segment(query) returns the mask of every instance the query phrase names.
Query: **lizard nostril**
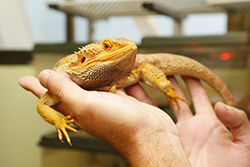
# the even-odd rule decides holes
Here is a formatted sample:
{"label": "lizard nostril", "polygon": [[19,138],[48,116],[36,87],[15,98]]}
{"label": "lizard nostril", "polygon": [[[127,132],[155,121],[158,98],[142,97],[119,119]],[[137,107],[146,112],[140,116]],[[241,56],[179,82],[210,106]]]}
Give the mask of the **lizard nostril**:
{"label": "lizard nostril", "polygon": [[81,61],[83,64],[85,62],[86,58],[84,56]]}

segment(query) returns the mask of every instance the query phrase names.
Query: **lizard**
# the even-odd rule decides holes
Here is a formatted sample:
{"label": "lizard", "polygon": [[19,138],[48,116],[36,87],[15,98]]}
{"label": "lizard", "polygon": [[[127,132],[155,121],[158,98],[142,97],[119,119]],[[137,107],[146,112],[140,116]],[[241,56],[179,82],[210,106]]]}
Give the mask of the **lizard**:
{"label": "lizard", "polygon": [[[190,76],[204,81],[213,87],[221,96],[228,105],[234,106],[236,105],[233,97],[230,91],[220,78],[204,65],[193,59],[184,56],[166,53],[144,54],[137,54],[137,45],[127,37],[115,39],[111,38],[107,38],[99,42],[92,43],[80,48],[78,51],[59,60],[54,67],[53,70],[67,75],[76,83],[84,89],[89,90],[105,91],[114,93],[117,88],[123,88],[139,82],[143,82],[148,85],[163,92],[166,96],[170,104],[179,106],[177,99],[179,99],[190,105],[188,101],[177,94],[167,77],[169,75],[177,75]],[[71,141],[66,129],[79,133],[76,129],[72,128],[68,124],[75,122],[71,115],[64,117],[51,107],[57,104],[61,101],[48,91],[40,98],[40,99],[37,105],[37,111],[45,121],[55,126],[58,132],[58,137],[63,143],[63,133],[67,141],[71,145]]]}

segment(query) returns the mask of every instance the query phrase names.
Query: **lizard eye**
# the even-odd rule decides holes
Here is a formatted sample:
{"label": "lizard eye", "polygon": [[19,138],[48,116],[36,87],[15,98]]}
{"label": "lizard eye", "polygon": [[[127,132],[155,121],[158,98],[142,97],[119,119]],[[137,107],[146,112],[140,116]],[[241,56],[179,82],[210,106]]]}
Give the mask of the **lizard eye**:
{"label": "lizard eye", "polygon": [[109,50],[111,49],[112,45],[109,41],[105,41],[103,44],[104,50],[110,51]]}
{"label": "lizard eye", "polygon": [[110,45],[106,44],[104,45],[105,49],[108,49],[110,47],[108,46]]}

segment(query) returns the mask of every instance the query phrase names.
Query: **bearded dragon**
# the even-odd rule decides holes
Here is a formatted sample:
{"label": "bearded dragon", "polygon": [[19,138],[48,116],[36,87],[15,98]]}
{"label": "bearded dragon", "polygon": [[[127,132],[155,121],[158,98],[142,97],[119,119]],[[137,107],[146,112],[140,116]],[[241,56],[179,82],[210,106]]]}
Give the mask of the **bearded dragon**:
{"label": "bearded dragon", "polygon": [[[127,38],[111,39],[113,38],[107,38],[100,42],[93,43],[79,49],[79,51],[60,59],[57,63],[54,68],[55,71],[68,75],[71,79],[84,89],[89,90],[94,90],[115,92],[116,88],[123,88],[141,81],[154,88],[158,89],[164,93],[171,104],[179,106],[177,99],[179,99],[190,105],[188,101],[182,98],[175,93],[174,88],[166,76],[169,75],[181,75],[194,77],[202,80],[209,84],[219,93],[227,104],[234,106],[235,104],[233,97],[227,86],[223,83],[221,79],[206,67],[200,63],[190,58],[178,55],[165,53],[153,54],[145,54],[137,55],[137,47],[134,42]],[[74,122],[73,118],[69,115],[65,117],[50,107],[60,102],[60,100],[49,92],[46,92],[40,99],[37,105],[37,111],[45,121],[55,126],[58,132],[59,139],[63,142],[62,138],[64,134],[68,143],[71,145],[71,141],[66,129],[76,132],[78,131],[67,125]]]}

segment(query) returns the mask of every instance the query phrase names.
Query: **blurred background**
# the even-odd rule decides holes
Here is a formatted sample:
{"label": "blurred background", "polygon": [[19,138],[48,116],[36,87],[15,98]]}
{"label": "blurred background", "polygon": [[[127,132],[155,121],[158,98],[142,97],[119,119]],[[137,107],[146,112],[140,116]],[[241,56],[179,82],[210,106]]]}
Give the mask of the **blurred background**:
{"label": "blurred background", "polygon": [[[124,162],[115,151],[104,143],[83,132],[81,137],[71,134],[74,147],[70,148],[67,144],[61,144],[57,139],[55,128],[44,122],[36,112],[36,105],[38,99],[18,85],[19,78],[26,75],[38,76],[41,70],[52,67],[60,58],[76,51],[81,46],[94,41],[99,41],[107,37],[117,38],[122,37],[128,37],[138,44],[140,53],[149,53],[164,52],[180,54],[196,59],[207,66],[222,78],[234,95],[239,107],[249,113],[250,107],[249,94],[250,90],[249,58],[250,0],[133,0],[20,0],[0,0],[0,96],[0,130],[1,134],[0,141],[0,166],[7,167],[23,166],[28,167],[67,166],[124,166]],[[168,112],[168,106],[166,98],[160,93],[149,88],[146,88],[158,105]],[[205,84],[213,103],[221,99],[210,87]]]}

